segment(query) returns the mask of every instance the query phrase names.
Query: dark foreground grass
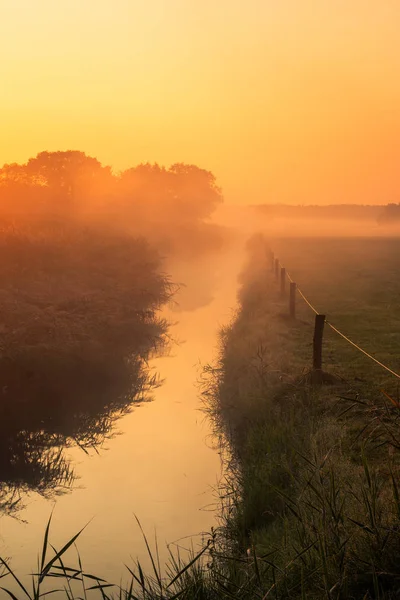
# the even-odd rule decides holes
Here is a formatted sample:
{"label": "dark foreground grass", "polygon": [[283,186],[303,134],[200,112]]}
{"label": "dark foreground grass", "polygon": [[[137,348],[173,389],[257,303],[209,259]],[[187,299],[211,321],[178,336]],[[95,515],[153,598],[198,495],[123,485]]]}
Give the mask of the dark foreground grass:
{"label": "dark foreground grass", "polygon": [[[238,313],[232,324],[221,332],[221,349],[218,363],[206,369],[204,393],[206,406],[226,444],[228,471],[226,483],[220,490],[222,510],[221,527],[211,534],[203,549],[188,561],[172,555],[169,566],[162,572],[158,565],[157,552],[149,549],[154,571],[145,574],[139,562],[130,569],[131,580],[125,588],[113,587],[92,574],[85,574],[81,567],[67,569],[63,552],[54,555],[49,568],[46,552],[31,592],[18,591],[14,598],[38,598],[41,586],[52,577],[67,598],[80,597],[143,599],[179,598],[212,600],[217,599],[375,599],[388,600],[400,597],[400,542],[399,437],[400,405],[393,395],[373,392],[361,382],[357,389],[342,376],[332,385],[312,386],[307,375],[309,322],[300,318],[292,323],[287,320],[274,283],[267,271],[265,248],[263,239],[254,239],[249,245],[249,261],[243,273]],[[10,567],[3,565],[10,582]],[[85,587],[75,591],[76,582]]]}

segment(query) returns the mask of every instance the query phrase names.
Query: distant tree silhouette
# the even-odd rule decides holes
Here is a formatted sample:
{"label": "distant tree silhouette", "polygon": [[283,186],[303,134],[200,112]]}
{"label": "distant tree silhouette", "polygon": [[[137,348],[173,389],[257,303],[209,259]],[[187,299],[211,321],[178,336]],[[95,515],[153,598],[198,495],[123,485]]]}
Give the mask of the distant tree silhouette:
{"label": "distant tree silhouette", "polygon": [[252,207],[256,212],[261,213],[271,218],[280,217],[298,219],[309,219],[344,220],[360,222],[361,221],[376,221],[380,211],[381,207],[376,205],[339,204],[333,205],[298,205],[276,204],[259,204]]}
{"label": "distant tree silhouette", "polygon": [[0,170],[0,216],[3,217],[10,213],[14,215],[38,212],[45,206],[51,197],[50,191],[45,185],[44,179],[32,177],[26,170],[26,165],[10,164],[6,164]]}
{"label": "distant tree silhouette", "polygon": [[[167,169],[157,164],[141,164],[123,171],[120,175],[113,174],[110,167],[104,166],[95,158],[75,150],[51,152],[41,152],[25,164],[6,164],[0,170],[0,208],[11,202],[34,208],[49,200],[55,205],[74,200],[82,207],[90,201],[95,209],[96,203],[107,197],[115,211],[122,211],[124,219],[130,215],[138,219],[162,221],[174,219],[181,222],[197,221],[208,217],[222,200],[222,194],[212,173],[196,166],[177,163]],[[14,207],[18,213],[18,205]]]}
{"label": "distant tree silhouette", "polygon": [[218,247],[224,242],[221,228],[206,222],[222,199],[222,193],[216,182],[215,176],[209,171],[190,164],[177,163],[168,168],[156,164],[140,164],[117,174],[112,172],[110,167],[102,165],[97,159],[77,150],[53,152],[41,152],[25,164],[6,164],[0,170],[0,219],[16,218],[31,222],[41,220],[49,223],[84,218],[88,222],[107,223],[107,227],[122,228],[134,234],[146,237],[164,253],[177,253],[190,251],[193,256]]}
{"label": "distant tree silhouette", "polygon": [[399,224],[400,222],[400,203],[390,203],[386,206],[385,206],[381,213],[378,217],[378,223],[382,225]]}
{"label": "distant tree silhouette", "polygon": [[193,165],[188,165],[181,163],[176,163],[170,167],[169,171],[172,175],[174,186],[175,198],[179,210],[186,216],[194,216],[201,219],[209,217],[211,214],[222,201],[222,196],[221,189],[217,186],[215,176],[210,172]]}
{"label": "distant tree silhouette", "polygon": [[26,164],[6,164],[0,170],[0,215],[6,213],[26,214],[60,212],[71,209],[73,200],[79,204],[98,198],[107,193],[114,184],[114,180],[110,167],[103,167],[97,159],[90,157],[79,151],[66,151],[64,152],[41,152],[35,158],[31,158]]}
{"label": "distant tree silhouette", "polygon": [[112,181],[112,175],[110,167],[103,167],[99,161],[95,158],[88,156],[83,152],[70,150],[68,151],[46,152],[40,152],[35,158],[31,158],[25,167],[25,171],[32,180],[49,187],[52,191],[61,196],[66,197],[72,197],[76,194],[81,195],[98,191],[99,185]]}
{"label": "distant tree silhouette", "polygon": [[133,203],[142,202],[147,208],[147,212],[155,208],[159,216],[166,213],[169,218],[173,216],[179,220],[196,220],[209,217],[222,200],[221,189],[217,186],[215,177],[212,173],[196,166],[177,163],[167,169],[156,164],[142,164],[124,171],[120,177],[120,188],[125,197],[130,199]]}

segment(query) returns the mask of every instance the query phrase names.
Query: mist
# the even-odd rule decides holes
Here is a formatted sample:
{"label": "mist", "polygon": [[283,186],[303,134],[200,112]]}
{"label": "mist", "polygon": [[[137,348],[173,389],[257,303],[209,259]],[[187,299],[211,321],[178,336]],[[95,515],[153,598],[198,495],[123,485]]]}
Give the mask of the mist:
{"label": "mist", "polygon": [[57,600],[245,600],[273,598],[277,600],[393,600],[400,597],[400,204],[398,162],[400,150],[400,1],[233,0],[83,0],[15,0],[1,3],[0,279],[0,597],[35,600],[50,594]]}
{"label": "mist", "polygon": [[[99,516],[96,530],[80,545],[90,568],[111,580],[120,575],[119,566],[109,564],[109,543],[118,565],[124,564],[131,545],[125,526],[136,506],[147,529],[157,525],[168,540],[189,535],[200,544],[201,532],[215,526],[216,513],[200,510],[214,502],[213,484],[222,476],[221,451],[215,452],[222,434],[210,420],[199,419],[199,382],[211,374],[212,382],[208,402],[222,383],[213,388],[225,367],[224,353],[229,351],[226,334],[236,321],[256,315],[267,320],[256,334],[258,356],[267,341],[273,354],[279,355],[281,340],[261,340],[265,326],[274,327],[273,312],[269,318],[264,309],[264,296],[281,319],[286,301],[276,294],[268,258],[271,250],[317,304],[333,314],[350,335],[354,334],[345,317],[348,305],[361,316],[374,312],[375,290],[371,290],[368,268],[359,280],[360,265],[375,266],[385,261],[395,270],[397,241],[400,230],[400,205],[287,205],[270,203],[235,206],[227,202],[215,175],[205,167],[182,163],[166,166],[143,163],[119,172],[82,151],[43,152],[22,164],[5,164],[0,170],[0,292],[2,351],[0,355],[1,406],[0,510],[4,518],[17,517],[36,523],[37,536],[50,499],[60,514],[55,526],[56,536],[66,535],[67,515],[75,514],[73,523],[80,527],[79,517],[89,521],[95,511]],[[21,550],[18,545],[30,526],[5,521],[6,552],[15,555],[15,563],[26,572],[36,537]],[[347,291],[343,298],[331,294],[331,278]],[[152,564],[136,539],[135,552],[149,569]],[[299,328],[310,318],[299,310]],[[242,368],[240,363],[234,370],[232,389]],[[169,559],[166,547],[159,550],[162,562]],[[121,488],[125,497],[116,500],[115,490]],[[227,399],[235,405],[240,391]],[[244,345],[240,351],[244,363],[247,350]],[[358,308],[362,293],[364,313]]]}

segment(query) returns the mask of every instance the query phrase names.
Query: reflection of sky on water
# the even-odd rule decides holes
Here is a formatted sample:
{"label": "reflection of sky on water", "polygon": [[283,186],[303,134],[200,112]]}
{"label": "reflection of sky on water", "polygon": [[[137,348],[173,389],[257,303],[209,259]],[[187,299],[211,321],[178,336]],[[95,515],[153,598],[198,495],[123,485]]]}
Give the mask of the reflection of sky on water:
{"label": "reflection of sky on water", "polygon": [[[108,579],[119,581],[125,563],[129,564],[132,557],[139,557],[145,568],[148,560],[141,535],[133,516],[138,516],[147,534],[152,538],[157,533],[161,562],[168,559],[165,543],[180,540],[183,547],[190,547],[191,539],[180,539],[208,531],[215,522],[215,515],[210,509],[216,501],[213,491],[221,475],[221,463],[219,455],[207,440],[211,433],[200,407],[197,383],[201,365],[210,362],[217,346],[217,333],[220,326],[230,320],[235,303],[236,273],[240,265],[240,254],[221,265],[208,266],[210,272],[220,271],[213,302],[193,310],[183,310],[178,314],[169,308],[164,315],[172,324],[169,334],[173,340],[179,340],[166,355],[149,362],[150,374],[158,374],[164,384],[153,391],[154,402],[144,403],[112,424],[116,434],[98,446],[99,453],[89,449],[87,454],[71,442],[64,452],[64,457],[74,469],[76,476],[72,492],[57,497],[52,526],[52,541],[58,548],[85,524],[91,522],[79,540],[79,549],[87,571],[95,572]],[[12,563],[21,575],[33,571],[44,531],[53,503],[34,493],[24,497],[25,507],[20,516],[28,523],[4,517],[0,521],[0,556],[12,556]],[[207,267],[204,263],[201,274],[205,282]]]}

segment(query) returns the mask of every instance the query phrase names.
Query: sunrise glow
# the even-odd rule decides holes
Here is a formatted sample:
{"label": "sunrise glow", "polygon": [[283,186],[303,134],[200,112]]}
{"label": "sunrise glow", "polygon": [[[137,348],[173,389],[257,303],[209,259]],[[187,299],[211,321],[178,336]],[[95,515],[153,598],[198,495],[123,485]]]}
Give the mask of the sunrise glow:
{"label": "sunrise glow", "polygon": [[396,157],[400,143],[400,45],[398,31],[400,4],[393,0],[352,1],[310,0],[203,0],[113,0],[18,0],[1,2],[0,40],[1,60],[0,112],[1,116],[0,163],[23,162],[43,150],[80,149],[118,170],[146,161],[169,165],[181,161],[197,164],[214,172],[229,202],[354,203],[385,203],[398,200]]}

